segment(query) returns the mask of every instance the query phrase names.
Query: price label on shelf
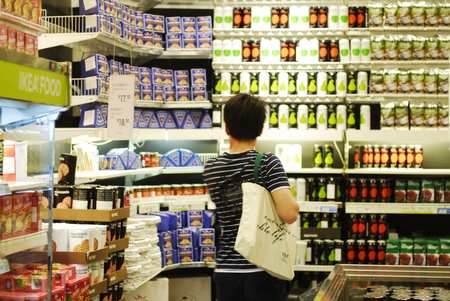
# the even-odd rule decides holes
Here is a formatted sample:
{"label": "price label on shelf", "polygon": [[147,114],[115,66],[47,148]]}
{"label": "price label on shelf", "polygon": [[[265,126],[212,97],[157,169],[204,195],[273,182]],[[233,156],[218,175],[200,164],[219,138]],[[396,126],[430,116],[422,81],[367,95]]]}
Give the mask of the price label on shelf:
{"label": "price label on shelf", "polygon": [[135,79],[134,75],[114,75],[110,77],[110,88],[108,106],[108,115],[107,138],[113,140],[129,140],[132,136],[134,116],[134,99]]}
{"label": "price label on shelf", "polygon": [[450,214],[450,208],[438,208],[437,211],[438,214]]}
{"label": "price label on shelf", "polygon": [[335,205],[333,206],[320,206],[320,212],[325,213],[337,213],[337,206]]}

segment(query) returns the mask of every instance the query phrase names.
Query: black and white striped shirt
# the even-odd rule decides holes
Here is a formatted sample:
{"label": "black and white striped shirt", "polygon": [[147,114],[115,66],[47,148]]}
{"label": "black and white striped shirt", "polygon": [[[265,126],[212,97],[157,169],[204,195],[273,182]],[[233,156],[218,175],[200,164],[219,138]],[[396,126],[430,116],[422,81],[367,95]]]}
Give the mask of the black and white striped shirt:
{"label": "black and white striped shirt", "polygon": [[[221,227],[222,231],[216,256],[217,267],[215,272],[239,272],[237,273],[259,272],[263,271],[250,263],[237,252],[233,249],[239,227],[242,210],[242,197],[228,197],[226,202],[222,201],[220,194],[227,180],[239,173],[243,182],[254,182],[254,172],[255,162],[257,151],[249,151],[236,154],[226,153],[216,158],[211,160],[206,164],[204,174],[204,180],[208,187],[211,199],[216,204],[216,218]],[[280,161],[274,154],[267,153],[263,155],[260,171],[260,178],[265,188],[271,192],[283,188],[289,188],[289,183],[286,174]]]}

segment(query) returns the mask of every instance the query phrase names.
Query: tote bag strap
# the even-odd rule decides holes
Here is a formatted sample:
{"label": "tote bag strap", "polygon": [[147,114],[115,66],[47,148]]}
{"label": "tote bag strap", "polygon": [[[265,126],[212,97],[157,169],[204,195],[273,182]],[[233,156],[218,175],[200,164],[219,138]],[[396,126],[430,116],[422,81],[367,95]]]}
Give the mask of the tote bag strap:
{"label": "tote bag strap", "polygon": [[261,179],[260,172],[261,167],[262,163],[263,156],[261,153],[257,153],[255,160],[254,173],[254,179],[255,183],[261,185],[263,184]]}

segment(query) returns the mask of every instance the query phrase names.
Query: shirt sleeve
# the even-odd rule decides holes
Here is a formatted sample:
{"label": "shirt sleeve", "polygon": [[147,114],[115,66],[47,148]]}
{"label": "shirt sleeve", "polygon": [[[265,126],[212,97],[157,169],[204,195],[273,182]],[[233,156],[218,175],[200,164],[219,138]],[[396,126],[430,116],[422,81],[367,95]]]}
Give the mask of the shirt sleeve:
{"label": "shirt sleeve", "polygon": [[261,169],[261,176],[265,184],[267,190],[272,192],[281,188],[290,188],[290,187],[286,173],[283,167],[281,162],[278,157],[274,155],[269,153],[270,154],[265,154],[263,163]]}

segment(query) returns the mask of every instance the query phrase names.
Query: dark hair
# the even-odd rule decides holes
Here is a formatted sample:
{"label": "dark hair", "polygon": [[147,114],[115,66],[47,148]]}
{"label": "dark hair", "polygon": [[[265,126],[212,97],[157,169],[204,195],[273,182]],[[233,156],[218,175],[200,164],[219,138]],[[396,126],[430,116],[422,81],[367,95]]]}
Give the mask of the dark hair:
{"label": "dark hair", "polygon": [[266,116],[266,103],[257,97],[246,94],[239,94],[232,97],[226,102],[224,110],[224,119],[229,135],[238,140],[253,140],[260,136],[263,129]]}

